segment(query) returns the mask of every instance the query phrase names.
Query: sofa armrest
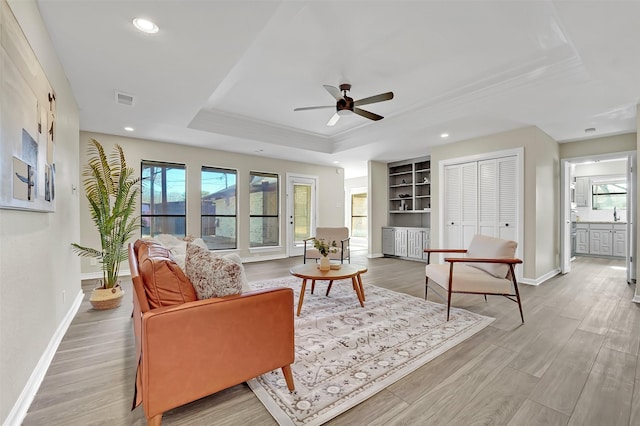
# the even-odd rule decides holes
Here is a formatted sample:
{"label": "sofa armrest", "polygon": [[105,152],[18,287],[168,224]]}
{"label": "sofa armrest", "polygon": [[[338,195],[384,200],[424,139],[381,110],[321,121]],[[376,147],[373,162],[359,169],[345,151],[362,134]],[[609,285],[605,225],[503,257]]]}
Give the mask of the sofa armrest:
{"label": "sofa armrest", "polygon": [[293,293],[290,288],[263,289],[227,297],[203,300],[150,310],[142,315],[142,335],[141,388],[147,418],[242,382],[262,374],[291,364],[294,360]]}

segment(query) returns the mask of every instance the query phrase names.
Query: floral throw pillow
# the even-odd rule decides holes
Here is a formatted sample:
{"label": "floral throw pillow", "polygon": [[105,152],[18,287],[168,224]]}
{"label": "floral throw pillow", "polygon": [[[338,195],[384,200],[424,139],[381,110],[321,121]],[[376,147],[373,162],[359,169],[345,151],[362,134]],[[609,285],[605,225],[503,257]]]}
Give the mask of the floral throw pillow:
{"label": "floral throw pillow", "polygon": [[185,263],[185,272],[196,291],[197,296],[199,300],[216,297],[220,297],[241,293],[240,269],[239,265],[232,261],[216,255],[201,247],[188,243]]}

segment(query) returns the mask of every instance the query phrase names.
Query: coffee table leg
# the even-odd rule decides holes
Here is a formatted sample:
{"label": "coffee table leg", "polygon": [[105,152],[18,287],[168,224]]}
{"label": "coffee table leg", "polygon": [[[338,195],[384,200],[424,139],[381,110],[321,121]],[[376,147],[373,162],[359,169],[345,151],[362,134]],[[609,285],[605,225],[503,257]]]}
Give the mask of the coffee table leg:
{"label": "coffee table leg", "polygon": [[357,276],[353,276],[352,279],[352,281],[353,287],[356,292],[358,299],[360,303],[361,307],[364,307],[364,301],[362,295],[360,291],[360,287],[357,281]]}
{"label": "coffee table leg", "polygon": [[357,280],[359,285],[360,291],[362,298],[363,301],[366,301],[363,285],[362,280],[360,272],[357,276]]}
{"label": "coffee table leg", "polygon": [[334,280],[330,280],[326,291],[326,296],[329,296],[329,293],[332,287],[333,281]]}
{"label": "coffee table leg", "polygon": [[301,290],[299,298],[297,313],[297,316],[300,316],[300,314],[303,302],[305,291],[306,287],[307,279],[303,279]]}

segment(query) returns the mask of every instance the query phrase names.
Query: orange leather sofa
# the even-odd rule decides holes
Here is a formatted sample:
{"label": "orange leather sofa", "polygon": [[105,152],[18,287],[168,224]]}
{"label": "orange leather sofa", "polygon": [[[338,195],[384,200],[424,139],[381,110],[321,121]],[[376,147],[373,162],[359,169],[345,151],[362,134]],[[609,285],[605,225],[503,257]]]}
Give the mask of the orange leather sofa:
{"label": "orange leather sofa", "polygon": [[237,295],[196,301],[196,294],[188,279],[173,260],[168,249],[156,243],[139,240],[129,246],[129,262],[133,285],[133,320],[138,360],[134,401],[134,408],[142,403],[148,425],[160,425],[164,412],[281,367],[289,391],[295,390],[290,366],[294,359],[293,293],[291,289],[279,288],[253,291]]}

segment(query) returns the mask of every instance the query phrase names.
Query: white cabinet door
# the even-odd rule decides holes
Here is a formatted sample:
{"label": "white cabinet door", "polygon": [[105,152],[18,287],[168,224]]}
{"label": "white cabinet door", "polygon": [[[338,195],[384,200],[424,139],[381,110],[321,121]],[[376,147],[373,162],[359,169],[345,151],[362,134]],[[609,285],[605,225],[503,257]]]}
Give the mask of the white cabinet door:
{"label": "white cabinet door", "polygon": [[589,253],[593,255],[599,255],[612,256],[612,225],[595,225],[591,224],[589,230],[590,240]]}
{"label": "white cabinet door", "polygon": [[396,229],[394,233],[395,235],[395,256],[407,257],[407,229]]}
{"label": "white cabinet door", "polygon": [[382,228],[382,250],[383,254],[388,255],[395,255],[395,230],[392,228]]}
{"label": "white cabinet door", "polygon": [[420,228],[416,228],[412,229],[407,229],[407,245],[408,243],[407,252],[407,256],[410,258],[422,259],[423,255],[423,235],[424,231]]}
{"label": "white cabinet door", "polygon": [[619,257],[626,257],[627,236],[626,227],[624,226],[620,227],[620,225],[614,225],[614,228],[612,237],[612,255]]}
{"label": "white cabinet door", "polygon": [[589,206],[589,202],[591,194],[590,181],[588,177],[576,177],[575,194],[575,202],[578,207],[585,207]]}
{"label": "white cabinet door", "polygon": [[576,254],[589,254],[589,248],[590,244],[589,239],[589,231],[588,226],[584,228],[577,228],[576,233]]}

